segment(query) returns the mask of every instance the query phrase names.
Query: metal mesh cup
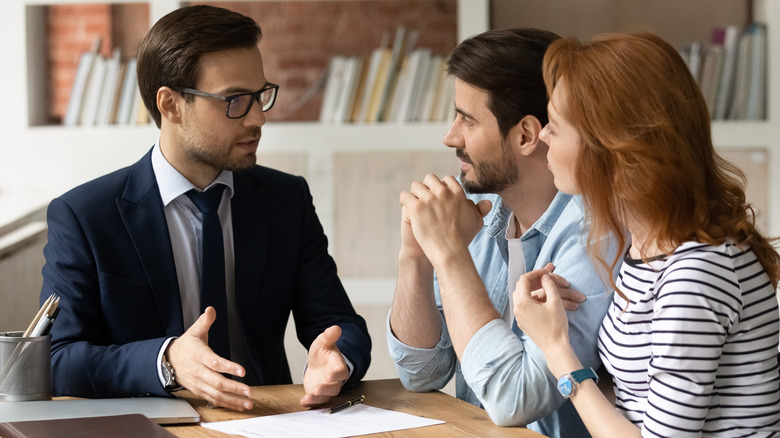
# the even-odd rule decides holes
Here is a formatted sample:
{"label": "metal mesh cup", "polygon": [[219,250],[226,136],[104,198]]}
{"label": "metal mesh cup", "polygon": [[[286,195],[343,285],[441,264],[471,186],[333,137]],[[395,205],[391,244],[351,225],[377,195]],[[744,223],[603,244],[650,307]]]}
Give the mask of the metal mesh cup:
{"label": "metal mesh cup", "polygon": [[0,332],[0,401],[14,401],[47,400],[51,399],[51,335],[32,337],[22,337],[23,332],[17,332]]}

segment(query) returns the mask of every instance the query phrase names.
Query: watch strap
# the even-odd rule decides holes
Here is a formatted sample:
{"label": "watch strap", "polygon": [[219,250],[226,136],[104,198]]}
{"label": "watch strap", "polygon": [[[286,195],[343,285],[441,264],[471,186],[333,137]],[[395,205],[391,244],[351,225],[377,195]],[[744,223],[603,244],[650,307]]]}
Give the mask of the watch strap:
{"label": "watch strap", "polygon": [[589,379],[593,379],[597,384],[599,379],[597,373],[590,367],[578,370],[571,373],[570,374],[574,381],[579,384],[585,380]]}

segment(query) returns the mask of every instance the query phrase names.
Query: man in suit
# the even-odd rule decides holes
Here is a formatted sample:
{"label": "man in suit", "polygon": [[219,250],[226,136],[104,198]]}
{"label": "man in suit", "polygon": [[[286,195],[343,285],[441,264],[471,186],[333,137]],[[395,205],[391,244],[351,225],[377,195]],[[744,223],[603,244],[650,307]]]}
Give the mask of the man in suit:
{"label": "man in suit", "polygon": [[[292,311],[299,341],[309,350],[301,405],[320,405],[363,377],[370,363],[371,344],[364,319],[356,314],[336,273],[336,265],[327,252],[327,243],[305,179],[256,165],[256,153],[266,112],[272,107],[279,87],[266,81],[258,45],[262,32],[253,19],[215,6],[191,6],[171,12],[154,25],[140,46],[137,67],[139,87],[145,104],[160,131],[159,140],[139,162],[73,189],[50,203],[48,211],[49,235],[41,301],[53,293],[61,296],[60,311],[52,331],[53,390],[55,394],[94,397],[165,395],[182,386],[213,404],[239,410],[252,408],[250,385],[291,383],[283,342],[287,321]],[[206,207],[202,198],[210,196],[214,204]]]}

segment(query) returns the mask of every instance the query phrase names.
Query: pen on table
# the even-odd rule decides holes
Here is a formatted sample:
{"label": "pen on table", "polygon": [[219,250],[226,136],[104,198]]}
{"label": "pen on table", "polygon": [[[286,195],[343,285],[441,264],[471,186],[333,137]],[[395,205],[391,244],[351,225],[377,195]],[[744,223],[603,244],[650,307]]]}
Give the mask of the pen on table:
{"label": "pen on table", "polygon": [[338,405],[331,407],[328,411],[329,414],[332,414],[336,412],[340,411],[356,404],[364,402],[366,396],[362,395],[361,396]]}

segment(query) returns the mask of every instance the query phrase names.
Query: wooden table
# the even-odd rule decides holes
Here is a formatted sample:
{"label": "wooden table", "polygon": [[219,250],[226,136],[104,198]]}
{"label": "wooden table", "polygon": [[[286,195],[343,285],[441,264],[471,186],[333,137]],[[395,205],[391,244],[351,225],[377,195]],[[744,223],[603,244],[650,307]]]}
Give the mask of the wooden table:
{"label": "wooden table", "polygon": [[[397,411],[419,416],[445,421],[444,424],[377,434],[366,435],[372,437],[497,437],[530,438],[543,436],[522,427],[499,427],[492,422],[484,410],[441,392],[418,393],[408,392],[397,379],[365,381],[341,394],[325,407],[337,404],[362,394],[366,396],[366,405]],[[193,396],[189,391],[181,391],[176,394],[188,400],[201,415],[201,421],[207,422],[233,420],[261,416],[294,412],[306,410],[299,405],[299,401],[304,393],[302,385],[289,385],[261,386],[253,388],[253,400],[256,406],[250,411],[242,413],[220,408],[213,409],[206,406],[206,402]],[[166,426],[167,430],[180,437],[222,437],[233,436],[205,428],[199,425]]]}

